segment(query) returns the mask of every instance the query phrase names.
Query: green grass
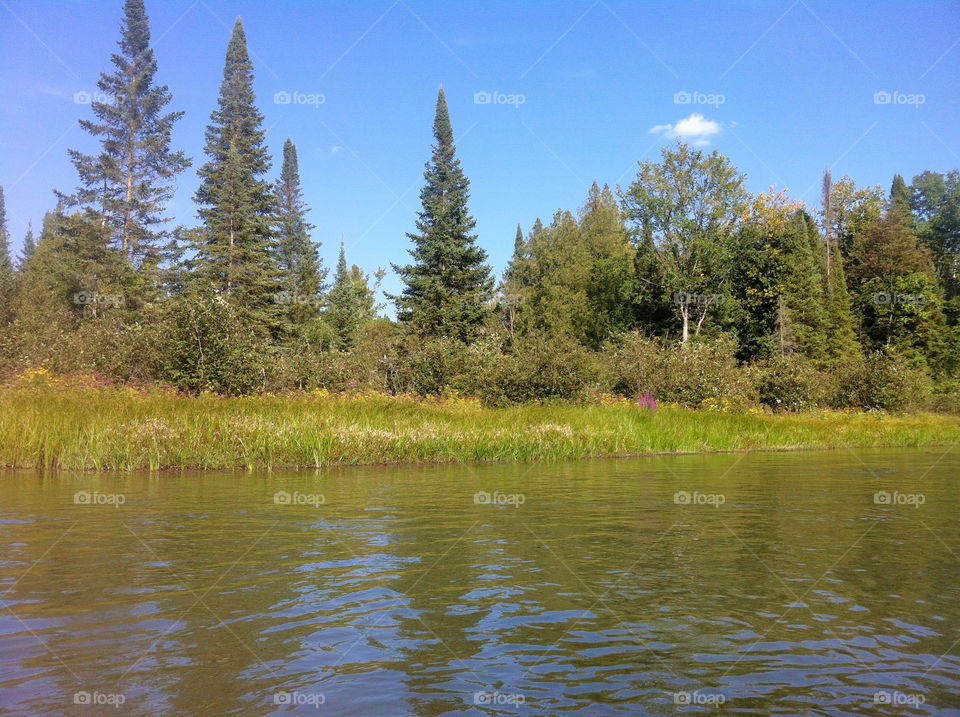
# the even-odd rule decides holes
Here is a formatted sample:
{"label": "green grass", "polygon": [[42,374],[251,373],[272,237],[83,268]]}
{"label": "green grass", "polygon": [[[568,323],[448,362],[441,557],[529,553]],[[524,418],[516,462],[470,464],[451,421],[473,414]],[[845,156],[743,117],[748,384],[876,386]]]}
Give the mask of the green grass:
{"label": "green grass", "polygon": [[874,446],[912,446],[946,444],[960,440],[960,418],[930,414],[900,416],[828,413],[785,415],[713,413],[666,407],[653,412],[627,404],[523,406],[496,409],[460,399],[446,401],[378,396],[333,397],[305,395],[226,398],[212,396],[188,397],[157,391],[138,392],[128,388],[46,387],[0,387],[0,467],[76,470],[253,469],[383,463],[505,461],[543,461],[638,454]]}

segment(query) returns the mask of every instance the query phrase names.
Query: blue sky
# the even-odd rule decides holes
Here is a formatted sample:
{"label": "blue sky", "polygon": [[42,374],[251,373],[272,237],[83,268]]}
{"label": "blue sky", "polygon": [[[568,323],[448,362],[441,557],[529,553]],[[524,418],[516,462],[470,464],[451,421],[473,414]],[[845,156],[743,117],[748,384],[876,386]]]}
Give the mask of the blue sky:
{"label": "blue sky", "polygon": [[[815,204],[822,169],[888,188],[892,175],[960,168],[960,5],[954,2],[825,2],[821,0],[754,2],[551,2],[291,1],[147,0],[161,80],[186,115],[175,129],[174,145],[193,157],[170,211],[181,224],[196,224],[191,198],[202,156],[203,129],[215,104],[230,27],[242,15],[256,69],[256,89],[275,158],[288,135],[297,144],[306,199],[327,266],[333,266],[341,235],[351,260],[369,271],[404,260],[430,144],[435,95],[441,82],[446,88],[460,158],[473,186],[471,206],[481,243],[498,273],[509,257],[518,221],[527,231],[536,218],[581,206],[591,181],[626,186],[639,159],[654,158],[676,135],[727,155],[747,174],[749,189],[787,188],[793,196]],[[51,188],[71,189],[77,180],[65,150],[94,148],[76,121],[91,114],[82,94],[93,92],[117,40],[122,0],[0,0],[0,182],[5,188],[12,243],[18,251],[29,219],[36,229],[54,202]],[[396,291],[397,278],[389,274],[383,287]]]}

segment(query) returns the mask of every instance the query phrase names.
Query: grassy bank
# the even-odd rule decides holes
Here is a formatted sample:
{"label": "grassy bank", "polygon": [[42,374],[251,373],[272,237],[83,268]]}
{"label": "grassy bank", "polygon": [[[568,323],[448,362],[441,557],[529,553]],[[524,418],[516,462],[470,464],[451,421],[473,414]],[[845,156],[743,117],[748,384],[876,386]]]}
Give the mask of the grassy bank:
{"label": "grassy bank", "polygon": [[960,418],[928,414],[901,416],[827,413],[788,415],[713,413],[671,407],[649,410],[623,400],[610,400],[591,405],[523,406],[493,409],[465,399],[422,399],[363,394],[343,396],[320,394],[226,398],[213,396],[187,397],[167,392],[105,387],[32,386],[0,388],[0,466],[23,468],[90,469],[230,469],[412,462],[534,461],[637,454],[858,446],[913,446],[951,443],[960,439]]}

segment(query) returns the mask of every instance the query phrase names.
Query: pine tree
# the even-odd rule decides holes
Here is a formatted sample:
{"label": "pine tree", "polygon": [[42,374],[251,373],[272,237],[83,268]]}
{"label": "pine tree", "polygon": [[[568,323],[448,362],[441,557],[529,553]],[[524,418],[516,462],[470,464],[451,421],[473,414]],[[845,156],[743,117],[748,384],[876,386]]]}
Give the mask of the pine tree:
{"label": "pine tree", "polygon": [[5,206],[5,200],[2,186],[0,186],[0,300],[6,301],[9,297],[9,291],[11,290],[14,278],[14,267],[10,249]]}
{"label": "pine tree", "polygon": [[198,240],[196,263],[197,275],[210,287],[231,299],[242,318],[264,326],[276,328],[278,280],[272,224],[275,220],[275,197],[273,186],[262,178],[271,167],[271,159],[264,144],[263,117],[256,107],[253,85],[253,67],[249,57],[243,25],[238,17],[228,46],[217,108],[211,114],[211,123],[206,130],[205,152],[209,159],[198,172],[201,182],[194,199],[200,206],[198,213],[204,224]]}
{"label": "pine tree", "polygon": [[913,216],[910,204],[911,194],[902,176],[895,173],[891,187],[889,201],[889,210],[896,211],[912,220]]}
{"label": "pine tree", "polygon": [[824,170],[822,182],[822,191],[821,195],[823,222],[824,228],[825,258],[826,276],[828,280],[828,291],[829,289],[829,280],[831,273],[832,253],[831,246],[831,235],[834,221],[832,201],[833,188],[832,185],[832,173],[829,167]]}
{"label": "pine tree", "polygon": [[23,245],[20,256],[18,260],[18,271],[22,271],[35,253],[37,246],[32,227],[32,222],[28,222],[28,229],[23,241]]}
{"label": "pine tree", "polygon": [[81,127],[101,142],[101,153],[95,157],[72,149],[68,152],[80,178],[80,185],[68,202],[98,210],[105,238],[113,239],[130,262],[137,263],[149,255],[151,264],[157,261],[158,242],[166,233],[157,228],[166,221],[162,213],[175,191],[175,177],[191,164],[183,152],[170,152],[171,129],[184,112],[164,112],[172,97],[167,87],[153,84],[157,65],[150,43],[150,30],[143,0],[125,0],[119,52],[110,57],[115,69],[112,74],[102,73],[97,85],[108,101],[95,101],[90,104],[97,121],[80,120]]}
{"label": "pine tree", "polygon": [[832,272],[827,280],[827,303],[828,325],[827,352],[830,359],[842,359],[860,355],[862,351],[856,336],[856,324],[852,308],[852,302],[847,287],[842,255],[838,246],[833,245]]}
{"label": "pine tree", "polygon": [[278,208],[276,250],[284,293],[290,297],[288,318],[293,326],[301,326],[309,319],[317,315],[323,284],[327,271],[322,268],[318,253],[319,244],[312,241],[309,233],[315,227],[306,220],[305,216],[309,209],[303,199],[301,190],[296,147],[289,138],[284,142],[281,174],[276,186]]}
{"label": "pine tree", "polygon": [[[333,332],[333,344],[341,350],[348,350],[354,346],[360,327],[366,322],[375,318],[376,304],[374,296],[376,285],[371,289],[368,278],[356,265],[348,269],[344,245],[342,241],[332,287],[327,298],[327,308],[324,314],[324,319]],[[381,271],[377,273],[377,284],[383,275]]]}
{"label": "pine tree", "polygon": [[518,224],[514,242],[514,249],[510,260],[504,272],[504,284],[508,283],[511,276],[516,270],[525,257],[527,248],[525,239],[520,224]]}
{"label": "pine tree", "polygon": [[405,284],[402,295],[389,297],[396,303],[400,321],[408,324],[418,333],[427,336],[452,336],[466,341],[474,337],[485,320],[488,310],[487,303],[492,294],[493,281],[484,250],[476,246],[475,221],[468,212],[469,182],[456,158],[453,134],[444,92],[442,87],[438,94],[433,130],[435,144],[424,174],[426,184],[420,194],[422,205],[416,224],[417,233],[406,234],[415,243],[410,253],[414,261],[411,265],[393,267]]}
{"label": "pine tree", "polygon": [[811,359],[822,360],[827,347],[828,320],[825,305],[822,279],[813,249],[818,242],[819,235],[813,218],[801,211],[792,217],[781,238],[783,254],[784,275],[781,280],[781,293],[780,303],[782,307],[783,333],[793,338],[794,348]]}

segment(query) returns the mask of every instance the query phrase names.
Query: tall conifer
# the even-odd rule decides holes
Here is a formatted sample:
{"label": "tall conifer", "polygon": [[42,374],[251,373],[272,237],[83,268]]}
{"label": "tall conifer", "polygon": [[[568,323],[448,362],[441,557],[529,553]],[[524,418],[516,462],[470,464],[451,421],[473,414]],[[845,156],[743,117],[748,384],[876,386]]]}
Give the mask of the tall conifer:
{"label": "tall conifer", "polygon": [[99,219],[105,240],[112,240],[128,260],[136,264],[146,259],[152,263],[158,261],[160,240],[167,234],[162,228],[165,208],[175,191],[175,177],[191,164],[183,152],[170,150],[172,127],[184,112],[165,112],[172,98],[167,86],[153,84],[157,63],[150,45],[150,29],[143,0],[125,0],[119,52],[112,55],[113,74],[102,73],[97,85],[105,97],[90,102],[95,120],[80,120],[81,128],[101,141],[101,152],[94,157],[73,149],[68,152],[80,178],[80,185],[72,196],[64,198],[74,205],[86,206],[100,213]]}
{"label": "tall conifer", "polygon": [[271,159],[264,144],[263,116],[256,107],[253,85],[253,66],[249,57],[243,25],[238,17],[229,41],[217,109],[213,111],[206,132],[205,152],[209,158],[199,171],[201,183],[195,195],[203,225],[198,242],[196,265],[199,276],[218,292],[230,298],[242,317],[273,328],[278,314],[276,299],[280,288],[276,263],[273,224],[275,220],[275,195],[273,185],[263,178],[271,166]]}
{"label": "tall conifer", "polygon": [[456,156],[453,134],[443,88],[438,93],[433,131],[435,142],[424,176],[427,181],[420,194],[422,205],[416,224],[417,233],[407,233],[415,245],[410,251],[414,263],[404,266],[392,265],[406,285],[401,295],[390,297],[397,305],[399,319],[425,336],[449,336],[467,340],[476,335],[488,312],[487,302],[492,296],[493,282],[485,251],[476,245],[475,221],[468,211],[469,183]]}

